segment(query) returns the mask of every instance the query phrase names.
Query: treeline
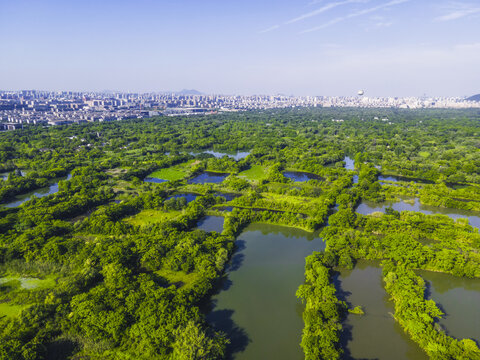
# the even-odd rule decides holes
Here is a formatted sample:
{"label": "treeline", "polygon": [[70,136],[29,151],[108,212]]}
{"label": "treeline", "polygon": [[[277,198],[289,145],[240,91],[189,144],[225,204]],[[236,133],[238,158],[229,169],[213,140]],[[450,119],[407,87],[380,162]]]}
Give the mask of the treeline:
{"label": "treeline", "polygon": [[435,322],[444,315],[433,300],[428,300],[424,298],[425,290],[425,281],[413,271],[397,265],[393,262],[385,262],[383,265],[385,288],[393,301],[395,306],[395,318],[410,337],[414,341],[425,351],[431,359],[460,359],[469,360],[480,359],[480,350],[474,340],[468,339],[458,340],[446,335],[443,331],[438,331]]}
{"label": "treeline", "polygon": [[305,324],[302,337],[301,345],[307,360],[328,359],[334,360],[342,358],[343,351],[339,345],[342,326],[341,323],[347,310],[347,305],[336,297],[336,289],[332,282],[332,270],[329,263],[329,259],[322,253],[314,253],[306,258],[305,284],[301,285],[296,294],[306,306],[302,316]]}

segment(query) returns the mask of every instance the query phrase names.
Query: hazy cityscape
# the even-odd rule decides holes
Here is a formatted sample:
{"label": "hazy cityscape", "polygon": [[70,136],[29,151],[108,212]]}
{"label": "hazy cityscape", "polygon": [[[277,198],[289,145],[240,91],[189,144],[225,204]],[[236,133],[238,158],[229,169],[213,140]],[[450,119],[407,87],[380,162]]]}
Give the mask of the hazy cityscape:
{"label": "hazy cityscape", "polygon": [[22,91],[0,91],[0,120],[2,130],[13,130],[21,127],[25,124],[46,125],[65,125],[77,123],[112,121],[159,116],[168,116],[208,114],[223,112],[257,110],[281,108],[310,107],[343,108],[347,107],[409,109],[445,108],[457,109],[480,108],[480,102],[458,97],[409,97],[405,98],[391,97],[370,97],[363,95],[344,97],[317,96],[254,95],[250,96],[222,95],[204,95],[195,90],[185,90],[175,93],[123,93],[107,92],[103,93],[62,91],[56,92],[32,90]]}

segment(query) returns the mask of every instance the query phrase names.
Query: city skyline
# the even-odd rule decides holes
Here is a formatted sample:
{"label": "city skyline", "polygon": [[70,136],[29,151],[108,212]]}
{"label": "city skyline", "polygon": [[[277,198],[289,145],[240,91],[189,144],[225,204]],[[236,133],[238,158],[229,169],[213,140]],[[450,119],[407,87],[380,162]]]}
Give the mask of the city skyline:
{"label": "city skyline", "polygon": [[477,69],[480,58],[480,42],[475,38],[480,30],[480,6],[472,2],[394,0],[390,1],[366,0],[304,1],[297,3],[289,1],[245,1],[240,3],[179,1],[175,3],[147,1],[88,1],[72,4],[51,0],[41,2],[21,1],[0,3],[0,31],[6,35],[3,41],[4,53],[0,59],[0,90],[40,89],[45,90],[99,91],[106,90],[141,93],[196,89],[206,94],[246,95],[261,94],[280,94],[300,96],[351,96],[365,88],[367,96],[468,96],[479,93],[480,73]]}

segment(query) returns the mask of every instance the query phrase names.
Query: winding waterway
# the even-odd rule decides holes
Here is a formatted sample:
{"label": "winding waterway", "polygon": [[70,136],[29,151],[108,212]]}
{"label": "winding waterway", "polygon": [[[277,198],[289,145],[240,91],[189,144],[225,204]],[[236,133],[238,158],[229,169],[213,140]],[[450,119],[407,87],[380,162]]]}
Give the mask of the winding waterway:
{"label": "winding waterway", "polygon": [[218,294],[213,297],[210,311],[207,318],[214,328],[225,332],[232,342],[228,347],[229,359],[265,359],[292,360],[305,358],[300,345],[302,330],[304,325],[302,317],[303,307],[295,295],[297,289],[304,280],[305,257],[316,251],[322,251],[325,246],[323,242],[317,235],[293,228],[263,224],[250,224],[236,240],[237,249],[227,270],[227,275]]}
{"label": "winding waterway", "polygon": [[207,151],[199,152],[191,151],[190,154],[194,156],[201,154],[208,154],[212,155],[217,158],[221,158],[225,156],[227,156],[235,160],[236,161],[238,161],[247,157],[250,153],[249,151],[236,151],[238,152],[232,151],[223,151],[205,150]]}
{"label": "winding waterway", "polygon": [[[355,163],[354,159],[353,159],[348,156],[346,156],[343,161],[345,162],[345,166],[344,167],[345,169],[354,171],[355,169]],[[353,177],[353,183],[356,184],[358,183],[358,176],[356,173]]]}
{"label": "winding waterway", "polygon": [[[59,191],[59,183],[57,182],[47,187],[37,189],[21,195],[16,195],[15,200],[8,203],[2,204],[4,206],[8,208],[16,207],[31,199],[34,196],[41,198],[55,193]],[[59,180],[68,180],[72,178],[70,173],[67,177],[60,178]]]}
{"label": "winding waterway", "polygon": [[395,321],[392,315],[394,311],[393,303],[391,303],[383,287],[382,278],[382,271],[377,262],[359,261],[353,270],[341,270],[335,279],[335,283],[340,299],[346,301],[351,307],[362,306],[365,315],[349,314],[343,324],[343,331],[341,341],[345,352],[344,359],[357,359],[400,360],[407,359],[411,360],[428,359],[425,353],[405,334],[400,326]]}
{"label": "winding waterway", "polygon": [[[470,338],[480,343],[480,279],[472,279],[456,277],[448,274],[424,271],[417,272],[426,280],[426,296],[436,302],[445,314],[444,318],[438,322],[443,327],[447,334],[458,339]],[[441,214],[446,215],[453,219],[466,218],[473,227],[480,228],[480,213],[473,211],[438,207],[420,204],[419,199],[414,199],[410,198],[397,202],[389,202],[375,203],[367,201],[363,201],[356,210],[359,213],[364,215],[379,211],[384,213],[386,207],[391,207],[395,210],[400,211],[417,211],[428,215],[435,214]]]}
{"label": "winding waterway", "polygon": [[431,184],[434,182],[421,179],[405,177],[404,176],[388,175],[381,175],[378,177],[378,181],[382,182],[386,181],[397,182],[411,182],[423,184]]}
{"label": "winding waterway", "polygon": [[385,212],[385,208],[390,207],[397,211],[414,211],[423,213],[428,215],[435,214],[441,214],[446,215],[455,220],[459,218],[468,218],[469,224],[476,228],[480,228],[480,212],[473,211],[439,207],[421,204],[420,203],[418,198],[404,198],[401,202],[388,201],[377,203],[366,201],[362,201],[355,212],[365,215],[371,214],[373,212]]}

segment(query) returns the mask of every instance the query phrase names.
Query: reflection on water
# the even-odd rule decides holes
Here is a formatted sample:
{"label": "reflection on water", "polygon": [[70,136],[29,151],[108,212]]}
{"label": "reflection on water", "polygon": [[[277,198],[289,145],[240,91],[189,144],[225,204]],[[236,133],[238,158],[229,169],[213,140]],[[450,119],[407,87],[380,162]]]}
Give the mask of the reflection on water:
{"label": "reflection on water", "polygon": [[344,359],[377,359],[381,360],[428,359],[425,353],[404,333],[402,329],[394,320],[392,315],[394,311],[393,303],[388,301],[388,296],[383,287],[381,269],[376,262],[359,261],[353,270],[341,270],[335,280],[339,298],[347,302],[352,307],[361,306],[366,314],[362,316],[352,314],[348,315],[343,325],[344,329],[341,340],[345,353]]}
{"label": "reflection on water", "polygon": [[211,150],[206,150],[208,151],[198,152],[189,152],[190,154],[195,156],[203,153],[208,154],[210,154],[217,158],[222,158],[223,156],[227,156],[235,160],[236,161],[238,161],[247,157],[250,153],[251,152],[244,152],[240,151],[236,152],[232,151],[226,151],[222,152]]}
{"label": "reflection on water", "polygon": [[245,229],[236,242],[237,248],[227,272],[228,277],[222,285],[222,291],[213,297],[212,310],[206,318],[215,329],[225,331],[232,342],[228,347],[229,357],[236,359],[278,359],[292,360],[304,358],[300,343],[303,326],[302,307],[295,295],[297,288],[304,280],[305,257],[315,251],[322,251],[325,246],[322,240],[316,236],[311,242],[307,238],[310,234],[301,230],[267,224],[252,224]]}
{"label": "reflection on water", "polygon": [[226,193],[216,193],[215,196],[217,197],[221,197],[225,198],[226,201],[230,201],[242,195],[238,194]]}
{"label": "reflection on water", "polygon": [[411,198],[409,199],[405,199],[399,202],[387,201],[379,203],[376,203],[368,201],[363,201],[358,207],[356,211],[361,214],[365,215],[370,214],[373,212],[385,212],[385,208],[390,207],[397,211],[414,211],[423,213],[428,215],[435,214],[444,214],[455,220],[459,218],[468,218],[469,224],[477,228],[480,228],[480,212],[473,211],[439,207],[421,204],[420,203],[418,198]]}
{"label": "reflection on water", "polygon": [[193,184],[216,183],[220,183],[230,174],[226,173],[220,173],[205,171],[205,172],[189,180],[188,179],[188,183]]}
{"label": "reflection on water", "polygon": [[168,197],[167,200],[174,198],[174,199],[185,198],[187,202],[187,204],[195,200],[198,196],[197,194],[189,193],[184,193],[182,194],[178,194]]}
{"label": "reflection on water", "polygon": [[[355,169],[355,164],[354,160],[347,156],[346,156],[343,161],[345,162],[345,169],[354,171]],[[353,178],[353,183],[356,184],[358,183],[358,175],[354,175]]]}
{"label": "reflection on water", "polygon": [[287,171],[283,173],[284,176],[296,182],[305,182],[309,180],[322,180],[322,177],[319,176],[315,174],[305,172],[291,171]]}
{"label": "reflection on water", "polygon": [[204,231],[209,232],[215,231],[220,233],[223,231],[224,219],[223,217],[219,216],[206,216],[198,222],[197,227],[199,229]]}
{"label": "reflection on water", "polygon": [[439,321],[440,325],[445,329],[447,334],[458,339],[471,338],[480,343],[480,279],[472,279],[456,277],[448,274],[424,271],[418,271],[418,274],[426,281],[427,291],[427,297],[435,301],[440,307],[445,314],[444,318]]}
{"label": "reflection on water", "polygon": [[[59,191],[59,183],[57,182],[47,187],[37,189],[21,195],[16,196],[14,201],[2,205],[8,208],[16,207],[31,199],[34,196],[41,198],[55,193]],[[71,174],[67,174],[69,175],[60,179],[61,180],[68,180],[72,178]]]}
{"label": "reflection on water", "polygon": [[354,170],[355,168],[354,160],[347,156],[344,159],[345,165],[345,169],[350,170]]}
{"label": "reflection on water", "polygon": [[378,178],[379,181],[386,181],[399,182],[401,181],[406,182],[410,182],[428,184],[433,184],[434,182],[426,180],[401,176],[387,175],[380,175]]}

